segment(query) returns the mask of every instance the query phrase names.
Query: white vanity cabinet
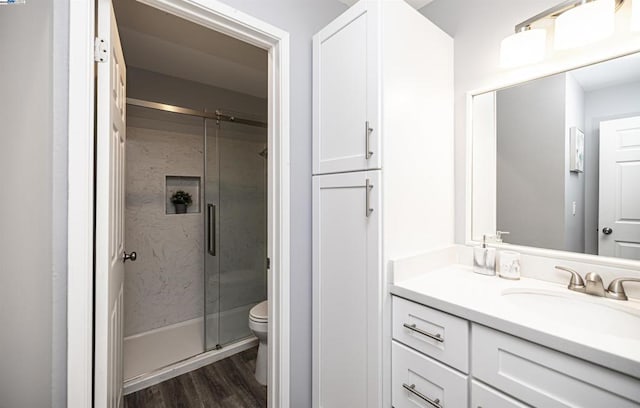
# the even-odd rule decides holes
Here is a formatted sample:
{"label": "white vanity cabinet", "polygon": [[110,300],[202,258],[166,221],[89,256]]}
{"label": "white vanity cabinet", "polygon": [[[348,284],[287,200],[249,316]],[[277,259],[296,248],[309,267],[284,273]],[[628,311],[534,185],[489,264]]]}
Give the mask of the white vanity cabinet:
{"label": "white vanity cabinet", "polygon": [[[548,408],[591,407],[595,408],[608,407],[623,408],[640,407],[640,380],[586,361],[531,342],[398,297],[393,296],[393,337],[394,349],[392,365],[393,386],[392,390],[393,406],[397,408],[416,405],[403,405],[406,400],[422,399],[424,407],[438,407],[419,397],[438,398],[442,407],[503,408],[541,407]],[[441,343],[430,336],[440,332],[445,344],[443,348],[450,347],[468,359],[469,372],[460,371],[460,361],[445,358],[437,347],[416,347],[414,336],[423,336],[421,341],[432,345]],[[469,399],[455,404],[443,404],[448,391],[461,385],[454,385],[452,374],[465,379],[463,395],[467,398],[466,389],[471,388]],[[446,345],[453,332],[448,327],[455,327],[461,320],[470,326],[470,330],[466,331],[469,353],[459,343],[460,330],[455,331],[457,338],[454,344]],[[413,317],[416,326],[406,325],[407,317]],[[452,367],[447,367],[435,360],[444,362]],[[436,368],[425,369],[426,364]],[[406,358],[410,350],[412,358]]]}
{"label": "white vanity cabinet", "polygon": [[391,406],[391,299],[387,289],[392,260],[453,243],[454,222],[453,165],[453,39],[402,0],[361,0],[314,36],[313,181],[313,372],[312,387],[314,407],[387,408]]}

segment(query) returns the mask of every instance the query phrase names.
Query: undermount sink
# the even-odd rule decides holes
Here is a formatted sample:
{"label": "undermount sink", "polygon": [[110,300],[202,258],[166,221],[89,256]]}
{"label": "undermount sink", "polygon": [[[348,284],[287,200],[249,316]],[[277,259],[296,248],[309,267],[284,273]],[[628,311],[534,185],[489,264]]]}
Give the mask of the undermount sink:
{"label": "undermount sink", "polygon": [[637,302],[627,302],[614,300],[567,291],[565,292],[538,289],[516,288],[503,290],[502,296],[512,305],[518,308],[521,312],[540,319],[547,319],[557,323],[588,331],[597,331],[601,334],[609,334],[640,341],[640,308]]}

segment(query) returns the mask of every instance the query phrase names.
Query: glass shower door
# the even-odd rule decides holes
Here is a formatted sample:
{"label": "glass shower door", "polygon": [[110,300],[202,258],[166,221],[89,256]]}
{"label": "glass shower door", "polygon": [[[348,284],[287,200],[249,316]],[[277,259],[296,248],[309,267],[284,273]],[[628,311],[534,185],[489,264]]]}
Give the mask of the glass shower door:
{"label": "glass shower door", "polygon": [[266,129],[230,122],[221,122],[218,130],[219,166],[220,255],[219,260],[220,286],[219,307],[219,342],[224,345],[252,335],[248,325],[249,311],[256,304],[266,299],[267,286],[266,263],[267,224],[266,191],[266,148],[267,136]]}
{"label": "glass shower door", "polygon": [[267,133],[263,128],[228,122],[217,124],[212,120],[207,120],[206,170],[207,238],[205,285],[207,350],[228,344],[251,335],[248,325],[248,318],[251,307],[266,299],[267,291],[266,258],[267,230],[267,166],[266,153]]}
{"label": "glass shower door", "polygon": [[215,120],[205,118],[205,153],[204,157],[205,177],[205,203],[204,213],[205,269],[204,273],[205,305],[204,321],[205,337],[205,350],[209,351],[220,347],[219,309],[220,297],[219,246],[219,181],[218,128]]}

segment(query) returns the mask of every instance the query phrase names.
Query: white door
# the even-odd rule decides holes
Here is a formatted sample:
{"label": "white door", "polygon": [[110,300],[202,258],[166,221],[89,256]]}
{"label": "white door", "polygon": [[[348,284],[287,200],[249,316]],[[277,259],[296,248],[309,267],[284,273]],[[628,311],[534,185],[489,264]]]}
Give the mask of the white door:
{"label": "white door", "polygon": [[123,331],[124,228],[124,185],[126,128],[125,123],[126,93],[126,70],[111,0],[98,0],[97,36],[105,41],[106,52],[101,54],[104,61],[97,64],[96,186],[95,311],[95,362],[94,393],[95,408],[115,408],[123,406],[123,363],[122,359]]}
{"label": "white door", "polygon": [[314,58],[314,127],[314,139],[313,174],[322,174],[380,168],[380,133],[378,117],[377,90],[378,64],[377,59],[378,5],[374,2],[361,1],[353,6],[316,35],[313,40]]}
{"label": "white door", "polygon": [[381,296],[379,235],[380,221],[380,171],[317,176],[313,178],[313,376],[313,406],[328,408],[340,407],[361,408],[373,408],[379,406],[381,386],[379,375],[381,347],[381,325],[380,302]]}
{"label": "white door", "polygon": [[640,116],[600,122],[599,227],[599,255],[617,257],[640,260]]}

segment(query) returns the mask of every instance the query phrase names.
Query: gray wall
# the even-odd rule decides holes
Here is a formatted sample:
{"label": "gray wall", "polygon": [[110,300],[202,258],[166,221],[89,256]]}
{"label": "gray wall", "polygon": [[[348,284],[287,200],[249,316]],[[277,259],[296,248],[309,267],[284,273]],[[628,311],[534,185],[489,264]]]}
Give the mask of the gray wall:
{"label": "gray wall", "polygon": [[599,121],[614,119],[630,116],[640,115],[640,82],[619,85],[585,93],[585,165],[586,187],[585,220],[585,253],[598,254],[598,231],[599,161]]}
{"label": "gray wall", "polygon": [[565,116],[565,75],[556,75],[498,91],[496,99],[497,125],[497,229],[510,232],[508,239],[509,243],[556,249],[565,249],[564,214],[565,178],[564,130]]}
{"label": "gray wall", "polygon": [[290,76],[290,90],[291,174],[291,347],[291,407],[311,407],[311,289],[311,159],[312,71],[312,35],[345,10],[346,6],[333,0],[275,0],[271,1],[257,0],[222,0],[232,6],[289,32],[291,57]]}
{"label": "gray wall", "polygon": [[0,204],[0,256],[4,260],[0,275],[0,392],[0,408],[30,408],[61,407],[65,405],[66,353],[66,93],[67,77],[65,63],[67,48],[67,1],[34,0],[19,6],[3,6],[0,10],[0,93],[2,97],[0,149],[0,172],[5,175],[3,185],[6,196]]}
{"label": "gray wall", "polygon": [[[228,90],[181,79],[133,67],[127,67],[127,97],[137,98],[201,110],[205,109],[212,110],[219,109],[243,113],[252,118],[258,118],[266,121],[267,113],[267,99],[260,98]],[[266,58],[263,63],[267,64]]]}
{"label": "gray wall", "polygon": [[[584,252],[585,242],[585,174],[577,172],[570,172],[570,127],[576,127],[584,132],[585,117],[584,112],[584,91],[570,73],[561,75],[565,78],[565,121],[563,129],[564,133],[564,186],[565,190],[564,197],[564,232],[565,236],[564,249],[573,252]],[[575,216],[572,209],[574,201],[576,205]]]}
{"label": "gray wall", "polygon": [[466,93],[470,91],[485,88],[492,85],[502,74],[503,70],[498,66],[500,45],[502,39],[513,33],[514,25],[534,15],[547,8],[557,4],[558,0],[482,0],[436,0],[419,11],[455,39],[455,182],[456,242],[464,244],[466,215],[465,209],[466,167]]}

